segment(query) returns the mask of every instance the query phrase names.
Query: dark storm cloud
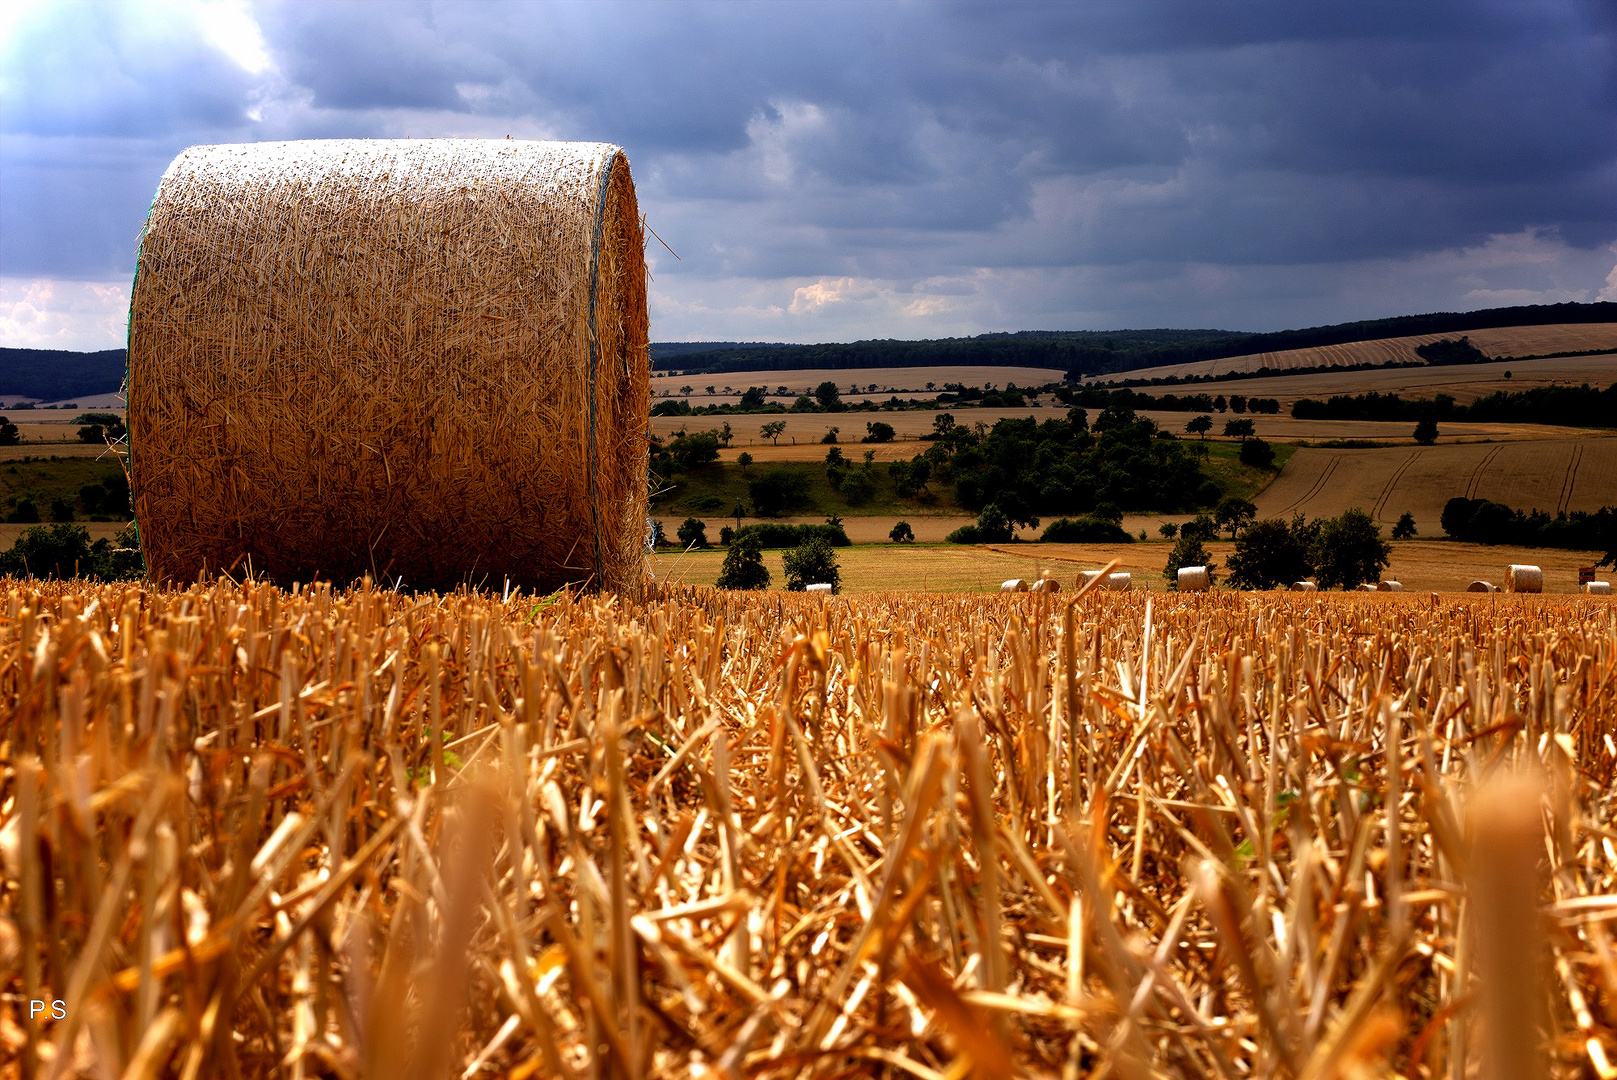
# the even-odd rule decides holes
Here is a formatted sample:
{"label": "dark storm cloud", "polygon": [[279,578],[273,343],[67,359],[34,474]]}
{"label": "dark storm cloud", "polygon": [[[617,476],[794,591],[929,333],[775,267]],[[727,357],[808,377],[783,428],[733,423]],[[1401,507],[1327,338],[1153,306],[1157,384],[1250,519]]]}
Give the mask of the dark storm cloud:
{"label": "dark storm cloud", "polygon": [[[1600,289],[1617,227],[1617,14],[1600,0],[1319,4],[1185,0],[1080,3],[634,4],[277,3],[250,8],[271,67],[249,72],[176,7],[64,5],[23,21],[5,46],[0,114],[7,178],[0,200],[4,274],[90,276],[127,272],[131,240],[163,164],[188,143],[271,138],[469,134],[614,140],[628,147],[651,222],[685,259],[660,266],[658,289],[679,310],[706,312],[740,280],[758,292],[757,311],[843,312],[879,293],[898,310],[940,311],[916,298],[999,288],[974,316],[1000,325],[1177,322],[1189,297],[1233,326],[1260,326],[1263,320],[1385,314],[1374,305],[1479,306],[1493,294],[1586,295]],[[1421,292],[1384,302],[1365,276],[1415,266]],[[832,278],[889,283],[794,291],[798,282]],[[1474,272],[1451,268],[1443,253],[1473,252]]]}

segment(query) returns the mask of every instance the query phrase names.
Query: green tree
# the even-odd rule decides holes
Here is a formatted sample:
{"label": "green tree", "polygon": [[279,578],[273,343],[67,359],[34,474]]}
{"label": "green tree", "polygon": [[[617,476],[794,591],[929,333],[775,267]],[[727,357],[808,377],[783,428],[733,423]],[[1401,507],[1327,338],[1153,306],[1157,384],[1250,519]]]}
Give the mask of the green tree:
{"label": "green tree", "polygon": [[1226,496],[1218,503],[1213,516],[1214,522],[1221,528],[1230,529],[1231,539],[1235,538],[1240,529],[1256,517],[1256,508],[1254,504],[1237,496]]}
{"label": "green tree", "polygon": [[705,533],[705,522],[694,517],[689,517],[683,521],[675,533],[681,545],[687,548],[693,547],[706,548],[710,545]]}
{"label": "green tree", "polygon": [[719,457],[720,435],[712,430],[692,433],[682,433],[674,438],[668,446],[668,452],[679,471],[687,472],[716,461]]}
{"label": "green tree", "polygon": [[749,482],[748,489],[751,503],[758,517],[776,517],[789,510],[797,508],[808,501],[809,493],[808,479],[801,470],[776,466]]}
{"label": "green tree", "polygon": [[1185,535],[1183,529],[1170,554],[1163,575],[1172,586],[1177,587],[1177,573],[1180,568],[1188,566],[1207,566],[1210,582],[1213,571],[1217,564],[1212,560],[1203,543],[1198,537]]}
{"label": "green tree", "polygon": [[913,531],[909,523],[901,520],[897,522],[890,531],[889,536],[890,541],[894,543],[912,543],[915,539]]}
{"label": "green tree", "polygon": [[766,405],[766,387],[748,387],[741,397],[739,405],[744,409],[761,408]]}
{"label": "green tree", "polygon": [[1439,433],[1435,419],[1426,416],[1418,421],[1414,430],[1413,437],[1416,442],[1421,445],[1433,445],[1437,440]]}
{"label": "green tree", "polygon": [[1389,561],[1391,545],[1380,537],[1380,528],[1367,513],[1354,507],[1333,519],[1323,522],[1312,552],[1319,585],[1323,588],[1355,589],[1359,584],[1376,582]]}
{"label": "green tree", "polygon": [[40,522],[40,515],[38,507],[31,495],[26,494],[20,497],[6,519],[8,523],[32,524]]}
{"label": "green tree", "polygon": [[1203,512],[1197,515],[1194,519],[1180,526],[1180,536],[1206,541],[1210,541],[1216,538],[1218,526],[1212,518]]}
{"label": "green tree", "polygon": [[831,584],[833,593],[840,592],[840,571],[835,551],[823,538],[816,537],[784,554],[783,561],[786,577],[786,589],[790,591],[804,591],[809,584]]}
{"label": "green tree", "polygon": [[55,522],[72,522],[75,517],[74,501],[69,498],[59,496],[52,499],[49,507],[50,521]]}
{"label": "green tree", "polygon": [[1392,530],[1391,535],[1392,540],[1404,540],[1414,538],[1417,534],[1416,522],[1411,512],[1406,511],[1402,514]]}
{"label": "green tree", "polygon": [[1241,418],[1226,421],[1223,428],[1223,434],[1227,437],[1237,437],[1245,440],[1253,436],[1255,432],[1255,425],[1251,419]]}
{"label": "green tree", "polygon": [[754,462],[754,458],[749,452],[743,451],[738,455],[737,462],[744,474]]}
{"label": "green tree", "polygon": [[1178,524],[1173,522],[1163,522],[1159,527],[1159,534],[1166,539],[1173,539],[1177,536],[1179,529]]}
{"label": "green tree", "polygon": [[1187,433],[1198,434],[1204,442],[1206,435],[1213,427],[1213,418],[1209,415],[1198,415],[1185,423],[1185,429]]}
{"label": "green tree", "polygon": [[828,428],[820,441],[823,444],[837,444],[840,427],[833,426]]}
{"label": "green tree", "polygon": [[827,380],[820,383],[814,390],[814,396],[819,406],[827,411],[837,411],[841,409],[840,392],[836,382]]}
{"label": "green tree", "polygon": [[1242,442],[1239,452],[1239,459],[1243,464],[1256,468],[1266,469],[1272,466],[1275,456],[1275,451],[1269,442],[1261,438],[1253,437]]}
{"label": "green tree", "polygon": [[763,560],[760,538],[756,535],[743,532],[737,534],[726,554],[717,583],[718,588],[730,590],[751,590],[768,589],[770,582],[770,574]]}
{"label": "green tree", "polygon": [[1261,590],[1305,579],[1312,571],[1308,544],[1283,520],[1270,519],[1251,524],[1236,541],[1234,551],[1228,564],[1229,583],[1239,588]]}
{"label": "green tree", "polygon": [[4,416],[0,416],[0,446],[20,444],[20,435],[17,426]]}
{"label": "green tree", "polygon": [[933,419],[933,434],[940,439],[947,438],[957,425],[951,412],[940,412]]}
{"label": "green tree", "polygon": [[880,421],[867,422],[867,434],[861,442],[880,443],[891,442],[895,438],[896,432],[892,424]]}
{"label": "green tree", "polygon": [[773,421],[762,425],[760,429],[762,437],[770,439],[774,445],[778,446],[778,438],[784,433],[786,426],[786,421]]}

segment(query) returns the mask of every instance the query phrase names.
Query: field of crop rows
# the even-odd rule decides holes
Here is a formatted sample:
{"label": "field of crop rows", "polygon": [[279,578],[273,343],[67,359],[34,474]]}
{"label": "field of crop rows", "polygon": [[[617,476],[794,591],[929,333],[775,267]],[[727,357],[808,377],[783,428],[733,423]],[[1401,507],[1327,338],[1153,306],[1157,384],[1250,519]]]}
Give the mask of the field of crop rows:
{"label": "field of crop rows", "polygon": [[0,1076],[191,1077],[1153,1076],[1460,1077],[1485,1057],[1557,1076],[1615,1075],[1617,964],[1608,921],[1616,917],[1617,609],[1601,598],[1100,594],[819,598],[660,588],[629,598],[440,595],[216,583],[173,592],[114,585],[0,582],[0,857]]}

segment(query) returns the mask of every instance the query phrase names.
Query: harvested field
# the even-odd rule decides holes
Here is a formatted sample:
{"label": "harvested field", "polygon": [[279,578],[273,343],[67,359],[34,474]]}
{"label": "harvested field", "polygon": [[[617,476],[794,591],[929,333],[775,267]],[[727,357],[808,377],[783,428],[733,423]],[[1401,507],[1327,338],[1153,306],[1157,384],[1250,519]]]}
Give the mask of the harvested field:
{"label": "harvested field", "polygon": [[[765,386],[773,399],[779,386],[786,386],[791,396],[813,392],[814,388],[826,380],[836,383],[847,399],[858,400],[873,396],[881,400],[894,394],[932,395],[941,392],[945,382],[979,387],[989,382],[1002,389],[1009,383],[1024,387],[1063,381],[1066,373],[1061,369],[985,366],[925,366],[913,367],[781,370],[682,375],[652,374],[653,398],[678,397],[680,386],[694,387],[688,398],[694,405],[737,401],[748,386]],[[878,394],[848,394],[851,385],[878,385]],[[704,391],[709,384],[719,392],[711,398]],[[928,383],[934,384],[934,390],[925,390]],[[727,385],[734,393],[722,392]]]}
{"label": "harvested field", "polygon": [[776,446],[774,442],[762,437],[759,430],[763,424],[783,420],[787,425],[779,440],[779,447],[797,446],[800,461],[804,447],[819,446],[821,437],[833,426],[840,428],[838,437],[845,451],[867,433],[866,424],[877,420],[894,426],[897,439],[916,439],[933,431],[934,418],[941,412],[949,412],[957,422],[970,425],[980,421],[990,427],[1000,419],[1033,417],[1040,420],[1065,418],[1067,409],[1051,397],[1045,406],[1014,409],[965,408],[884,412],[755,414],[651,417],[651,432],[665,438],[682,429],[693,431],[716,429],[728,421],[734,434],[731,447],[747,448]]}
{"label": "harvested field", "polygon": [[[844,592],[853,595],[881,593],[899,586],[915,592],[993,592],[1009,578],[1036,579],[1048,569],[1070,588],[1082,570],[1094,570],[1116,558],[1119,571],[1133,573],[1135,589],[1161,592],[1168,586],[1162,574],[1173,545],[1156,539],[1124,545],[1020,543],[977,547],[925,543],[923,538],[935,535],[948,522],[908,517],[921,543],[914,545],[883,543],[894,519],[847,519],[843,524],[857,546],[837,549]],[[1500,582],[1506,563],[1529,563],[1544,568],[1546,593],[1577,594],[1577,570],[1603,558],[1600,552],[1473,544],[1434,539],[1394,542],[1384,577],[1400,581],[1409,590],[1460,594],[1474,578]],[[661,551],[647,565],[659,580],[691,585],[710,585],[717,581],[724,553],[719,549],[687,552]],[[765,561],[777,590],[784,584],[781,550],[765,551]],[[1226,565],[1234,546],[1224,540],[1206,544],[1219,567]],[[1617,570],[1606,570],[1601,576],[1617,579]],[[709,536],[717,536],[713,521],[709,522]]]}
{"label": "harvested field", "polygon": [[1150,377],[1218,374],[1233,371],[1253,371],[1263,367],[1278,368],[1397,362],[1422,362],[1415,350],[1417,345],[1464,336],[1487,355],[1502,357],[1540,355],[1556,352],[1582,352],[1599,349],[1617,351],[1617,323],[1586,323],[1502,328],[1381,339],[1331,346],[1254,354],[1145,369],[1126,373],[1125,377]]}
{"label": "harvested field", "polygon": [[[1602,1005],[1617,873],[1610,786],[1617,769],[1617,633],[1609,600],[1552,597],[1040,595],[823,599],[664,589],[605,601],[200,584],[184,591],[0,582],[0,699],[10,716],[0,782],[4,1042],[10,1076],[809,1076],[1462,1076],[1502,1054],[1565,1079],[1600,1072],[1617,1043]],[[26,1015],[30,998],[60,999],[61,1017]]]}
{"label": "harvested field", "polygon": [[1617,437],[1587,437],[1569,439],[1356,450],[1298,448],[1275,481],[1255,499],[1261,517],[1288,517],[1299,511],[1308,517],[1334,516],[1355,505],[1390,525],[1405,511],[1413,513],[1422,535],[1439,535],[1442,506],[1452,497],[1486,498],[1525,510],[1540,509],[1552,514],[1566,510],[1592,511],[1617,502]]}

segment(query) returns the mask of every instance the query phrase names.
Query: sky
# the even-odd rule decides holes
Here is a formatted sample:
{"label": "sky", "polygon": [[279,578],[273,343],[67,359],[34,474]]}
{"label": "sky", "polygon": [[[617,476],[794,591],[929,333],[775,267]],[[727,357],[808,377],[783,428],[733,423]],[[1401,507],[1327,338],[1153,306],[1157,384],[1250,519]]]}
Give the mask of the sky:
{"label": "sky", "polygon": [[1355,0],[1351,3],[1137,0],[1048,3],[611,3],[244,2],[240,0],[10,2],[0,7],[0,345],[73,349],[121,347],[139,230],[163,169],[188,145],[305,138],[502,137],[604,141],[625,147],[654,241],[650,241],[652,340],[831,341],[954,336],[1001,330],[1197,327],[1261,331],[1412,313],[1617,298],[1617,4],[1607,0]]}

